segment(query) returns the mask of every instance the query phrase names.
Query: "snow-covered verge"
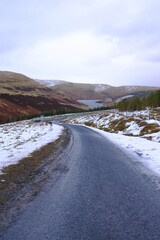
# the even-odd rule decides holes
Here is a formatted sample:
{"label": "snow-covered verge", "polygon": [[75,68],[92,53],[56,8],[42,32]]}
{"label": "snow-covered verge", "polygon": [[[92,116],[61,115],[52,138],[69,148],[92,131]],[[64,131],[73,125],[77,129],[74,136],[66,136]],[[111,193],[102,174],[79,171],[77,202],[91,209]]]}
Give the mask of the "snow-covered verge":
{"label": "snow-covered verge", "polygon": [[135,136],[139,136],[156,142],[160,142],[160,121],[157,120],[155,116],[148,111],[125,112],[117,112],[119,111],[113,112],[109,111],[107,112],[102,112],[91,114],[90,114],[77,118],[71,120],[71,123],[84,124],[88,126],[96,127],[97,128],[106,131],[106,132],[117,133],[121,135]]}
{"label": "snow-covered verge", "polygon": [[[142,112],[126,113],[117,113],[119,112],[114,113],[108,112],[110,113],[103,113],[93,114],[74,119],[71,120],[71,123],[84,124],[92,128],[93,130],[97,131],[115,144],[116,144],[126,152],[127,154],[136,159],[136,161],[145,166],[155,174],[160,176],[160,122],[155,119],[150,119],[150,114],[146,110]],[[121,123],[123,130],[120,131],[117,124]]]}
{"label": "snow-covered verge", "polygon": [[15,122],[7,124],[0,125],[0,170],[2,170],[2,168],[11,164],[15,164],[16,163],[23,158],[24,158],[30,155],[31,153],[45,145],[58,139],[61,134],[62,134],[63,128],[62,126],[57,125],[50,123],[42,122],[26,121],[23,121],[19,122]]}

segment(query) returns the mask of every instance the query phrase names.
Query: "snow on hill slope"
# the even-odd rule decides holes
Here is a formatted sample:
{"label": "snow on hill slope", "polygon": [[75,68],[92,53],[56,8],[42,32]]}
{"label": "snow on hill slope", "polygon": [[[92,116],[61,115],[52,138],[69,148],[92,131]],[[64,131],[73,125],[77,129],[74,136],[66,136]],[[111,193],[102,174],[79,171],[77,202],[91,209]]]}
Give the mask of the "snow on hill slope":
{"label": "snow on hill slope", "polygon": [[95,90],[96,92],[100,92],[104,91],[112,86],[104,84],[98,84],[96,85],[95,86]]}
{"label": "snow on hill slope", "polygon": [[35,79],[36,83],[37,81],[38,83],[43,85],[47,87],[52,87],[58,84],[60,84],[64,82],[63,80],[43,80]]}

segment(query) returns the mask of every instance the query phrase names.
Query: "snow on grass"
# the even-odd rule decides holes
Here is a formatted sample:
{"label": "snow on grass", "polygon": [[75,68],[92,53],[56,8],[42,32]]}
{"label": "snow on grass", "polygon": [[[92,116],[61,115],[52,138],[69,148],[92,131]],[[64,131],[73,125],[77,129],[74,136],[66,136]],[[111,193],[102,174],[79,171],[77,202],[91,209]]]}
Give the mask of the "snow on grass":
{"label": "snow on grass", "polygon": [[105,131],[110,132],[117,133],[123,135],[128,135],[145,137],[148,139],[155,141],[160,142],[160,139],[159,134],[155,134],[155,133],[160,132],[160,121],[159,121],[155,119],[150,119],[151,114],[148,110],[146,111],[124,112],[101,112],[99,113],[86,115],[72,120],[71,123],[75,123],[84,124],[88,126],[92,126]]}
{"label": "snow on grass", "polygon": [[86,125],[90,127],[94,130],[97,131],[115,144],[122,148],[125,152],[133,157],[136,157],[137,161],[145,165],[146,167],[160,177],[160,122],[156,119],[150,119],[151,115],[149,111],[139,111],[134,112],[124,112],[126,113],[118,112],[98,112],[100,113],[86,115],[82,117],[73,119],[72,118],[71,123],[81,124]]}
{"label": "snow on grass", "polygon": [[146,123],[151,124],[158,124],[156,125],[160,126],[160,121],[153,119],[149,119],[151,120],[146,120]]}
{"label": "snow on grass", "polygon": [[10,164],[14,164],[23,158],[29,156],[31,153],[45,145],[56,140],[62,134],[63,128],[63,127],[58,125],[42,122],[38,122],[38,123],[31,121],[20,121],[22,122],[17,122],[1,125],[0,126],[0,170],[4,167],[10,165]]}
{"label": "snow on grass", "polygon": [[126,130],[123,131],[122,134],[127,135],[134,135],[135,136],[140,135],[141,131],[144,127],[145,126],[140,127],[135,121],[130,121],[132,122],[127,122],[126,125]]}
{"label": "snow on grass", "polygon": [[119,102],[123,100],[124,99],[129,98],[135,96],[133,95],[126,95],[128,96],[121,97],[116,99],[116,102]]}

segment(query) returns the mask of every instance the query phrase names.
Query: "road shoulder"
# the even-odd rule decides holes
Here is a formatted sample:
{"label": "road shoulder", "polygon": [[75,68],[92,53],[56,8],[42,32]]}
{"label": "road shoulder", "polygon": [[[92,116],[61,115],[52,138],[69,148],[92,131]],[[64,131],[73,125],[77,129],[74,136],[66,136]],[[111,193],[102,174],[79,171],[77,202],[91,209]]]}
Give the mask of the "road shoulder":
{"label": "road shoulder", "polygon": [[[65,129],[59,139],[54,142],[50,143],[43,147],[33,153],[28,157],[23,159],[16,164],[4,168],[3,172],[4,174],[0,175],[0,220],[1,218],[0,227],[0,232],[2,232],[6,229],[16,216],[26,208],[29,202],[33,200],[42,190],[45,184],[49,179],[55,172],[55,181],[57,176],[56,173],[59,169],[60,162],[62,158],[60,157],[64,152],[70,142],[70,132],[66,129]],[[64,167],[61,167],[60,171],[64,171]]]}

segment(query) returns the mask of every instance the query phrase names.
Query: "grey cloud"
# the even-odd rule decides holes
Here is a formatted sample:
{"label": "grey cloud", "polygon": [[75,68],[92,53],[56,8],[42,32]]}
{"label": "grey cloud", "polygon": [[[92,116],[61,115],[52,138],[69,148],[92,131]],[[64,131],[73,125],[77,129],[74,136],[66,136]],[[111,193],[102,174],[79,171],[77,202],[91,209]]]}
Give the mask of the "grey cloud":
{"label": "grey cloud", "polygon": [[[31,49],[43,42],[52,40],[62,38],[75,32],[86,31],[93,33],[97,38],[102,37],[106,38],[106,43],[115,42],[112,46],[110,55],[105,57],[97,57],[96,53],[88,52],[92,56],[88,57],[87,68],[82,66],[76,77],[76,71],[79,67],[67,70],[64,62],[61,68],[61,72],[64,72],[64,80],[66,70],[66,76],[72,75],[69,71],[74,73],[75,79],[86,75],[88,80],[90,75],[93,82],[94,76],[98,79],[105,79],[119,83],[130,79],[131,82],[139,82],[140,79],[147,82],[153,76],[156,85],[159,78],[160,72],[159,68],[153,65],[159,63],[160,57],[159,58],[160,48],[159,42],[160,36],[160,13],[159,15],[160,4],[160,0],[137,0],[133,1],[125,0],[79,0],[75,1],[69,0],[45,0],[47,1],[39,0],[16,0],[12,2],[9,0],[1,0],[0,5],[1,12],[0,19],[0,31],[1,35],[0,46],[0,51],[1,55],[0,60],[1,67],[6,68],[11,68],[16,71],[18,65],[17,72],[22,70],[30,75],[34,74],[35,77],[39,74],[37,62],[31,67],[26,61],[22,66],[14,56],[19,56],[19,52],[27,54],[25,49]],[[54,76],[54,64],[52,69],[46,67],[41,74],[44,75],[48,72]],[[125,61],[121,67],[121,61],[117,60],[126,58],[130,59],[134,56],[130,64],[132,64],[127,66]],[[12,57],[18,64],[13,66]],[[48,58],[44,50],[44,58]],[[96,72],[92,71],[92,67],[96,68]],[[145,67],[148,66],[147,73]],[[113,74],[116,70],[117,74]],[[111,64],[111,69],[108,68]]]}

